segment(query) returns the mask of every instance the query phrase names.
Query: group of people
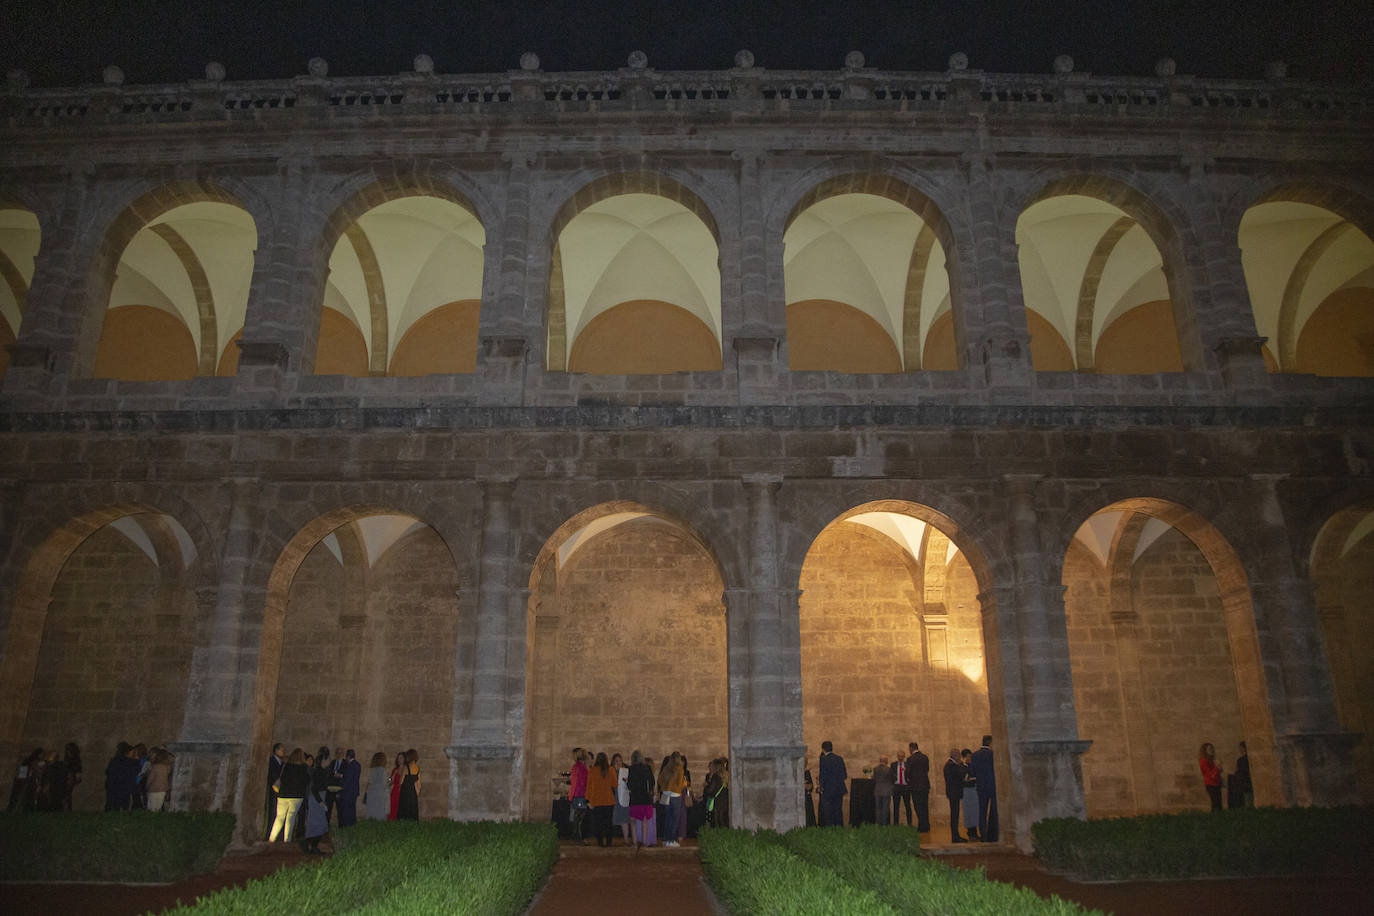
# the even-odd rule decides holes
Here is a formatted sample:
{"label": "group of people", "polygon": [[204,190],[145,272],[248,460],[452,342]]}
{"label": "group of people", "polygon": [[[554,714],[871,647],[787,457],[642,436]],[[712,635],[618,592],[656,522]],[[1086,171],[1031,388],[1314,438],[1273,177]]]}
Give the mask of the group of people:
{"label": "group of people", "polygon": [[628,766],[620,753],[594,753],[580,747],[573,749],[569,780],[569,801],[573,838],[586,845],[582,826],[588,811],[592,816],[597,846],[611,848],[617,828],[625,845],[635,848],[656,846],[661,840],[663,847],[678,847],[687,834],[688,811],[696,804],[704,806],[707,825],[729,827],[729,761],[724,756],[711,760],[699,794],[695,788],[686,756],[676,751],[665,757],[655,773],[654,760],[637,750],[631,754]]}
{"label": "group of people", "polygon": [[12,787],[8,808],[11,812],[54,811],[72,811],[72,796],[76,786],[81,782],[83,768],[79,746],[68,742],[61,757],[57,751],[46,752],[43,747],[35,748],[20,761]]}
{"label": "group of people", "polygon": [[[974,841],[996,842],[998,838],[996,784],[990,735],[984,735],[979,750],[952,748],[943,769],[946,796],[950,809],[951,841],[955,843]],[[929,799],[931,789],[930,760],[913,740],[904,752],[898,749],[895,761],[883,754],[872,769],[876,823],[880,825],[898,824],[904,808],[907,825],[912,824],[914,810],[917,830],[923,833],[930,832]],[[843,758],[834,752],[832,742],[824,741],[818,763],[816,780],[808,768],[804,774],[806,793],[806,822],[808,826],[844,826],[843,801],[848,792],[848,773]],[[960,835],[960,808],[968,838]],[[819,813],[812,797],[813,791],[819,798]]]}
{"label": "group of people", "polygon": [[[1254,802],[1253,787],[1246,743],[1242,740],[1237,747],[1239,751],[1234,772],[1224,779],[1227,795],[1227,808],[1253,807]],[[1223,774],[1212,743],[1202,743],[1199,754],[1199,766],[1212,811],[1222,811]]]}
{"label": "group of people", "polygon": [[287,755],[284,744],[276,743],[270,756],[264,821],[267,826],[266,840],[290,842],[297,836],[303,852],[321,854],[320,844],[334,820],[339,827],[353,826],[358,821],[358,802],[362,798],[365,818],[373,820],[418,820],[421,785],[418,753],[414,748],[398,753],[388,773],[386,753],[377,752],[371,758],[365,784],[361,764],[353,749],[321,747],[312,755],[297,747]]}

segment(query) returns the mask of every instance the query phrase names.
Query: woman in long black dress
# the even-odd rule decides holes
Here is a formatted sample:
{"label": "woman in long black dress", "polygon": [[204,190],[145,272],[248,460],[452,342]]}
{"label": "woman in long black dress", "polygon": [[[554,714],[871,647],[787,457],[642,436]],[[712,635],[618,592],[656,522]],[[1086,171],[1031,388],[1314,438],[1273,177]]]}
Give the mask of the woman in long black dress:
{"label": "woman in long black dress", "polygon": [[817,826],[816,811],[813,796],[814,788],[814,784],[811,772],[808,768],[804,773],[805,797],[805,826],[812,827]]}
{"label": "woman in long black dress", "polygon": [[418,752],[412,748],[406,752],[406,765],[402,781],[399,799],[397,817],[401,819],[418,820],[419,816],[418,797],[420,789],[420,772],[418,766]]}

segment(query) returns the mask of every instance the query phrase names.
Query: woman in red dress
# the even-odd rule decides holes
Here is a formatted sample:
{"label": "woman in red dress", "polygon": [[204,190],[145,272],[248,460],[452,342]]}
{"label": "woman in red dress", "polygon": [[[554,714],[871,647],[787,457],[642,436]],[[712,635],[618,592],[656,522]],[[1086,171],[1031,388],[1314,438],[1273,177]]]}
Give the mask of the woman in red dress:
{"label": "woman in red dress", "polygon": [[1199,765],[1204,781],[1204,786],[1211,803],[1211,811],[1222,811],[1222,771],[1216,760],[1214,746],[1210,743],[1203,743],[1200,750]]}
{"label": "woman in red dress", "polygon": [[405,774],[406,754],[403,752],[396,754],[395,765],[391,771],[389,778],[390,792],[390,802],[388,820],[397,820],[402,782]]}

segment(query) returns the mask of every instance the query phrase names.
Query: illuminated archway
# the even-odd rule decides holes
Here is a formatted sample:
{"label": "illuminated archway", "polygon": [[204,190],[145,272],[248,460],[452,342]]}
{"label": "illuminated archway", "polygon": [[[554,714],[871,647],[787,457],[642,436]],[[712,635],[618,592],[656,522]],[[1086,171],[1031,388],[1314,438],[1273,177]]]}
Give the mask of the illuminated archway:
{"label": "illuminated archway", "polygon": [[1374,376],[1374,241],[1353,223],[1329,209],[1298,199],[1271,199],[1247,209],[1240,223],[1239,237],[1246,280],[1258,333],[1268,338],[1264,356],[1271,371],[1301,372],[1332,376]]}
{"label": "illuminated archway", "polygon": [[545,544],[531,572],[526,663],[526,816],[541,819],[548,815],[554,777],[566,771],[572,746],[626,755],[637,749],[658,760],[674,750],[685,753],[699,785],[709,759],[728,753],[728,681],[726,671],[726,626],[722,579],[716,559],[700,537],[681,521],[636,502],[612,502],[586,509],[561,526]]}
{"label": "illuminated archway", "polygon": [[871,180],[845,184],[828,182],[801,202],[790,217],[784,235],[784,269],[790,365],[792,369],[874,373],[920,369],[928,363],[951,368],[956,364],[952,335],[932,335],[932,328],[950,312],[951,300],[945,250],[938,236],[944,218],[912,189],[879,176],[868,176]]}
{"label": "illuminated archway", "polygon": [[[720,370],[722,365],[721,298],[717,228],[708,210],[698,197],[667,177],[636,173],[603,179],[579,191],[562,209],[554,221],[548,314],[548,369],[599,374]],[[639,351],[620,360],[604,341],[621,337],[623,349]],[[578,346],[580,336],[589,332],[598,338],[589,345]]]}
{"label": "illuminated archway", "polygon": [[1183,364],[1166,265],[1157,243],[1143,223],[1109,200],[1066,190],[1044,196],[1024,210],[1018,218],[1016,232],[1023,297],[1028,313],[1033,367],[1038,371],[1090,371],[1113,374],[1182,371]]}
{"label": "illuminated archway", "polygon": [[[316,518],[297,533],[280,553],[267,584],[257,679],[253,766],[276,740],[311,751],[322,745],[352,747],[364,763],[379,750],[392,762],[397,752],[414,747],[419,752],[425,788],[420,797],[421,817],[447,817],[450,811],[449,782],[443,776],[455,704],[464,702],[461,684],[455,683],[454,658],[459,639],[471,641],[471,616],[460,609],[458,573],[449,546],[434,528],[413,516],[380,507],[341,509]],[[241,817],[251,818],[260,806],[250,798]],[[244,836],[252,836],[255,826],[245,821]]]}
{"label": "illuminated archway", "polygon": [[34,261],[40,247],[41,231],[37,216],[29,210],[7,206],[0,200],[0,378],[4,375],[9,363],[8,346],[16,341],[19,334],[29,289],[33,281]]}
{"label": "illuminated archway", "polygon": [[1322,528],[1312,548],[1310,567],[1342,727],[1347,731],[1367,736],[1355,748],[1355,767],[1360,797],[1365,804],[1374,801],[1374,747],[1368,737],[1374,734],[1374,612],[1368,597],[1374,593],[1374,502],[1367,501],[1336,512]]}
{"label": "illuminated archway", "polygon": [[1066,616],[1080,736],[1094,742],[1082,760],[1088,814],[1096,817],[1207,808],[1197,761],[1202,742],[1213,743],[1224,766],[1234,769],[1238,742],[1247,741],[1257,804],[1274,804],[1280,800],[1273,730],[1247,578],[1232,548],[1212,525],[1183,507],[1158,499],[1121,500],[1096,512],[1079,528],[1066,553],[1063,572]]}
{"label": "illuminated archway", "polygon": [[104,318],[93,370],[94,376],[127,380],[166,380],[233,373],[238,361],[230,341],[242,330],[258,241],[254,220],[245,209],[225,199],[201,199],[171,207],[140,226],[121,251]]}
{"label": "illuminated archway", "polygon": [[420,375],[436,373],[470,373],[476,370],[477,321],[482,291],[485,228],[470,207],[452,199],[422,194],[399,195],[365,211],[342,228],[330,257],[315,363],[315,374],[382,375]]}
{"label": "illuminated archway", "polygon": [[[993,733],[981,601],[987,576],[949,536],[958,529],[938,512],[905,501],[887,500],[856,507],[824,527],[811,545],[801,570],[800,618],[804,740],[808,749],[808,766],[814,768],[821,741],[833,741],[852,777],[915,740],[931,760],[932,784],[939,787],[939,769],[950,748],[977,748],[980,735]],[[935,822],[943,822],[938,791],[931,792]],[[1010,790],[1002,790],[1001,808],[1010,809]]]}

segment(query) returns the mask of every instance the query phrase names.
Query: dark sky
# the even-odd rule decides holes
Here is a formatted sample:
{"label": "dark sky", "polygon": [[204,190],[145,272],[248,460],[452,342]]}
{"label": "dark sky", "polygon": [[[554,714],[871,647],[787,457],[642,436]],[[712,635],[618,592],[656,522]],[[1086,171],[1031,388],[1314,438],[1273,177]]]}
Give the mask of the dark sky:
{"label": "dark sky", "polygon": [[1180,74],[1260,78],[1267,60],[1285,59],[1292,77],[1374,85],[1374,0],[1217,0],[990,0],[805,2],[697,0],[627,2],[509,0],[505,3],[470,0],[200,0],[194,3],[165,0],[6,0],[0,19],[0,66],[27,70],[36,87],[98,82],[104,64],[118,63],[131,84],[200,78],[207,60],[224,62],[230,79],[286,77],[303,73],[310,56],[325,56],[333,75],[375,75],[409,70],[415,53],[429,53],[440,72],[484,72],[516,68],[521,51],[536,50],[545,70],[601,70],[623,66],[630,50],[643,49],[658,69],[716,69],[730,67],[736,50],[748,47],[761,67],[838,69],[847,50],[863,50],[869,65],[886,69],[943,70],[950,52],[964,50],[973,68],[1004,72],[1048,72],[1055,54],[1072,54],[1078,69],[1100,74],[1151,74],[1157,57],[1173,56]]}

